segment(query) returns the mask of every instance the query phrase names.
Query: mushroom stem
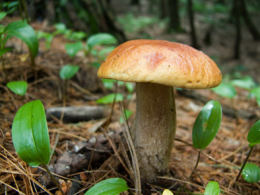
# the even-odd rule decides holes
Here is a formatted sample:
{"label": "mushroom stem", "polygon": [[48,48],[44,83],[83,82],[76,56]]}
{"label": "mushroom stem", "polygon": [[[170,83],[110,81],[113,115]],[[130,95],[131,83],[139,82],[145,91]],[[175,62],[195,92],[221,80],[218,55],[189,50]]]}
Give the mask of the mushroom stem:
{"label": "mushroom stem", "polygon": [[168,164],[175,135],[176,123],[176,116],[174,95],[173,88],[168,86],[158,84],[146,83],[137,83],[136,88],[136,115],[135,128],[131,131],[136,150],[139,163],[139,167],[143,181],[152,181],[156,180],[156,176],[160,174],[165,174],[168,170]]}

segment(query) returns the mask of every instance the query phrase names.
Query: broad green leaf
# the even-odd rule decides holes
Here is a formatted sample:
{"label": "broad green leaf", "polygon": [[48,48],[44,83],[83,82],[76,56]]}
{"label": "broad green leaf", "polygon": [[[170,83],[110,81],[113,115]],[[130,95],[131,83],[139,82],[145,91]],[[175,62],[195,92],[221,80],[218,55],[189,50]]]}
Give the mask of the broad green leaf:
{"label": "broad green leaf", "polygon": [[[133,113],[133,112],[127,109],[125,110],[124,110],[126,118],[126,119],[130,119],[129,118]],[[120,123],[124,123],[125,119],[124,115],[123,117],[122,115],[120,118]]]}
{"label": "broad green leaf", "polygon": [[88,190],[85,194],[86,195],[119,195],[120,193],[125,191],[129,189],[128,188],[127,184],[125,180],[120,178],[111,178],[102,181],[96,184]]}
{"label": "broad green leaf", "polygon": [[250,96],[255,97],[257,102],[258,106],[260,106],[260,87],[257,87],[253,89],[250,91]]}
{"label": "broad green leaf", "polygon": [[79,68],[79,66],[75,65],[68,65],[70,64],[63,66],[60,71],[59,74],[61,79],[66,80],[70,79],[71,78],[78,72]]}
{"label": "broad green leaf", "polygon": [[79,41],[84,39],[86,37],[86,33],[84,32],[72,32],[72,33],[70,37],[71,40]]}
{"label": "broad green leaf", "polygon": [[108,89],[113,89],[114,85],[116,82],[116,80],[110,79],[102,79],[102,82],[105,88]]}
{"label": "broad green leaf", "polygon": [[0,56],[1,56],[8,52],[12,50],[12,48],[2,48],[4,49],[0,49]]}
{"label": "broad green leaf", "polygon": [[95,46],[98,45],[104,45],[117,44],[117,40],[113,35],[106,33],[98,33],[93,35],[88,38],[87,43],[86,43],[88,48],[91,49]]}
{"label": "broad green leaf", "polygon": [[38,40],[35,32],[33,28],[24,21],[16,21],[11,23],[10,23],[6,26],[5,31],[8,37],[16,37],[20,39],[24,42],[25,42],[28,47],[31,54],[34,59],[38,53]]}
{"label": "broad green leaf", "polygon": [[74,43],[67,43],[65,44],[65,48],[67,53],[70,57],[74,57],[79,51],[83,49],[83,46],[81,42],[76,42]]}
{"label": "broad green leaf", "polygon": [[114,46],[109,46],[111,47],[107,47],[101,50],[98,54],[99,58],[103,60],[107,57],[109,53],[113,51],[115,48]]}
{"label": "broad green leaf", "polygon": [[248,139],[249,144],[251,147],[255,145],[260,143],[260,120],[257,120],[259,121],[255,122],[253,126],[251,127],[247,137],[247,141]]}
{"label": "broad green leaf", "polygon": [[48,130],[47,124],[44,107],[40,100],[36,100],[25,104],[21,107],[20,107],[15,116],[13,121],[12,128],[12,138],[15,149],[20,158],[31,166],[35,166],[44,165],[48,164],[50,160],[51,152]]}
{"label": "broad green leaf", "polygon": [[162,195],[174,195],[170,190],[166,189],[164,190]]}
{"label": "broad green leaf", "polygon": [[56,29],[56,32],[53,34],[64,34],[67,29],[66,28],[65,24],[61,23],[58,23],[54,25]]}
{"label": "broad green leaf", "polygon": [[215,93],[223,97],[232,98],[235,96],[236,96],[236,91],[232,84],[228,83],[221,83],[220,85],[212,89]]}
{"label": "broad green leaf", "polygon": [[251,78],[253,77],[248,76],[240,79],[238,79],[232,80],[231,83],[235,86],[250,90],[251,89],[256,85],[253,79]]}
{"label": "broad green leaf", "polygon": [[197,117],[193,127],[192,138],[193,142],[193,146],[198,149],[203,149],[207,147],[217,134],[222,118],[222,110],[221,105],[218,101],[211,100],[205,105]]}
{"label": "broad green leaf", "polygon": [[218,182],[212,181],[210,181],[207,185],[205,189],[204,195],[218,195],[220,194],[220,190]]}
{"label": "broad green leaf", "polygon": [[260,181],[260,168],[256,165],[252,163],[246,163],[246,164],[243,170],[242,171],[242,175],[245,181],[249,182],[250,183],[255,183],[259,181]]}
{"label": "broad green leaf", "polygon": [[3,17],[4,19],[7,14],[6,12],[0,12],[0,21],[1,19],[2,21]]}
{"label": "broad green leaf", "polygon": [[7,83],[7,87],[14,93],[21,96],[24,96],[27,90],[28,85],[26,81],[12,81]]}
{"label": "broad green leaf", "polygon": [[115,102],[116,100],[116,102],[123,101],[123,95],[120,93],[114,94],[116,93],[112,93],[112,94],[107,95],[97,100],[96,103],[101,104],[108,104],[113,103],[114,99],[116,98]]}

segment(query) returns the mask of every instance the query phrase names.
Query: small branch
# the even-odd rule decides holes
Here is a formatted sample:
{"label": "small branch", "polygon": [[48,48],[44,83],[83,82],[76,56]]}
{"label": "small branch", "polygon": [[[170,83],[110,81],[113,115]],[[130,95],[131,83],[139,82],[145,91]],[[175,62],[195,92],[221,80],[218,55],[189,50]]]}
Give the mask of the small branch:
{"label": "small branch", "polygon": [[250,149],[243,164],[241,168],[240,169],[239,174],[237,176],[235,181],[238,181],[239,178],[242,172],[242,171],[244,168],[253,150],[254,146],[250,147]]}

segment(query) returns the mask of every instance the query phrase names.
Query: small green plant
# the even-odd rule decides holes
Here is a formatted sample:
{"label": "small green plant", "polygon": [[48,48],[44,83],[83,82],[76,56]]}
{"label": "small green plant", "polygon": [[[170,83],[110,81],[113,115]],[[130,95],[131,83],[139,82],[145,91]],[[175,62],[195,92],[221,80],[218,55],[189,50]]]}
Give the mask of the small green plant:
{"label": "small green plant", "polygon": [[219,195],[220,193],[220,188],[218,182],[214,181],[210,181],[210,183],[209,181],[205,189],[204,195]]}
{"label": "small green plant", "polygon": [[100,182],[99,182],[89,189],[85,194],[86,195],[118,195],[123,192],[128,190],[128,188],[127,184],[125,180],[120,178],[111,178],[104,180]]}
{"label": "small green plant", "polygon": [[51,46],[54,36],[52,33],[42,32],[44,31],[38,31],[37,34],[37,38],[40,39],[44,39],[45,41],[45,46],[48,51],[51,47]]}
{"label": "small green plant", "polygon": [[61,68],[59,73],[60,77],[63,81],[62,96],[64,106],[66,104],[66,100],[68,84],[68,80],[72,78],[78,71],[79,70],[79,66],[75,65],[72,65],[68,64],[66,65]]}
{"label": "small green plant", "polygon": [[205,149],[211,142],[213,140],[217,133],[219,129],[222,118],[222,110],[221,105],[218,101],[211,100],[205,105],[197,117],[193,127],[192,135],[193,147],[199,150],[196,163],[191,175],[192,176],[196,169],[199,163],[201,150]]}
{"label": "small green plant", "polygon": [[260,181],[260,169],[256,164],[250,163],[246,163],[246,164],[242,171],[242,175],[245,181],[247,181],[249,183],[258,183],[256,182]]}
{"label": "small green plant", "polygon": [[7,83],[7,87],[14,93],[18,95],[23,96],[25,95],[28,87],[28,85],[26,81],[12,81]]}
{"label": "small green plant", "polygon": [[[250,129],[248,134],[247,139],[248,140],[250,149],[245,160],[244,161],[243,165],[242,165],[238,174],[236,178],[236,180],[237,182],[243,170],[246,165],[249,158],[255,146],[256,145],[260,143],[260,120],[254,123],[254,124]],[[248,164],[248,169],[251,169],[249,170],[244,172],[247,174],[254,174],[254,171],[249,171],[255,166],[249,165]],[[245,178],[251,178],[255,176],[248,175],[248,177],[243,177]],[[257,171],[257,170],[258,169],[254,170]],[[248,180],[251,181],[250,179]]]}
{"label": "small green plant", "polygon": [[114,102],[114,99],[116,103],[117,102],[123,101],[123,94],[119,93],[112,93],[110,94],[109,94],[103,97],[98,99],[97,101],[96,99],[96,103],[101,104],[110,104]]}
{"label": "small green plant", "polygon": [[20,107],[15,116],[13,121],[12,128],[12,140],[16,151],[19,157],[24,161],[30,166],[34,167],[41,166],[50,174],[52,180],[58,187],[61,191],[60,186],[49,170],[47,166],[51,158],[51,150],[49,138],[48,129],[44,107],[40,100],[36,100],[29,102]]}
{"label": "small green plant", "polygon": [[236,90],[232,84],[227,82],[222,82],[220,85],[212,89],[215,93],[223,97],[229,98],[233,98],[235,97],[237,93],[236,94]]}
{"label": "small green plant", "polygon": [[130,118],[133,113],[133,112],[127,109],[125,109],[124,112],[124,116],[120,116],[120,120],[119,118],[120,123],[124,123],[125,117],[126,119],[126,120]]}
{"label": "small green plant", "polygon": [[83,45],[82,42],[78,41],[79,42],[71,43],[66,43],[65,45],[66,53],[71,57],[75,57],[78,52],[83,49]]}
{"label": "small green plant", "polygon": [[260,87],[259,86],[254,88],[250,91],[250,97],[252,97],[256,98],[256,101],[259,107],[260,107]]}

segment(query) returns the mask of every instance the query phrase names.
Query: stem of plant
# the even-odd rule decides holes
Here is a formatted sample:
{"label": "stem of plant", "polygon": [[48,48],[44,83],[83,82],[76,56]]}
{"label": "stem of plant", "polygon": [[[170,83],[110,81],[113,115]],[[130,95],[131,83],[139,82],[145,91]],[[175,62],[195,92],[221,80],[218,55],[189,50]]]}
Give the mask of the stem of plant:
{"label": "stem of plant", "polygon": [[254,146],[251,146],[249,151],[246,157],[246,159],[245,159],[243,164],[241,168],[240,169],[239,174],[237,176],[235,181],[238,181],[239,178],[242,172],[242,171],[244,168],[253,150]]}
{"label": "stem of plant", "polygon": [[190,176],[190,178],[191,178],[198,166],[198,165],[200,158],[201,151],[200,149],[197,156],[197,160],[195,165]]}
{"label": "stem of plant", "polygon": [[63,93],[63,106],[66,106],[67,95],[68,81],[69,80],[64,80],[64,84]]}
{"label": "stem of plant", "polygon": [[65,195],[65,194],[61,188],[61,187],[58,181],[53,175],[50,171],[47,165],[42,165],[42,166],[46,171],[49,175],[52,182],[58,187],[59,191],[61,191],[62,194]]}

